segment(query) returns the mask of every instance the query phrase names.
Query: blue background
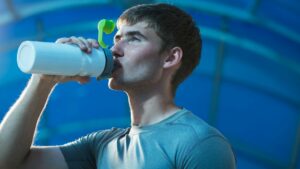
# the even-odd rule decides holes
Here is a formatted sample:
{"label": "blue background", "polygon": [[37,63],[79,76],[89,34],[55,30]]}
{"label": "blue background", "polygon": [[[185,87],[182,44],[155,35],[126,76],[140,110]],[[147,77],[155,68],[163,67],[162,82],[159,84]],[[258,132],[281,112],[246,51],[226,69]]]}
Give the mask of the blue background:
{"label": "blue background", "polygon": [[[18,68],[16,62],[16,56],[17,48],[23,40],[54,41],[59,37],[80,36],[91,38],[97,38],[97,23],[101,18],[116,19],[124,9],[138,3],[157,2],[168,2],[181,8],[191,14],[199,26],[203,37],[203,49],[201,63],[190,77],[180,86],[176,99],[177,104],[189,109],[212,125],[218,128],[231,142],[237,156],[237,164],[239,169],[300,169],[300,31],[300,1],[296,0],[191,0],[146,1],[112,0],[8,0],[0,2],[0,120],[23,91],[30,76],[21,72]],[[80,85],[74,82],[58,86],[51,97],[40,124],[35,144],[47,145],[62,144],[73,140],[92,131],[114,127],[128,127],[130,123],[129,111],[126,94],[108,90],[106,81],[93,81],[86,85]],[[111,43],[112,35],[107,35],[105,41]]]}

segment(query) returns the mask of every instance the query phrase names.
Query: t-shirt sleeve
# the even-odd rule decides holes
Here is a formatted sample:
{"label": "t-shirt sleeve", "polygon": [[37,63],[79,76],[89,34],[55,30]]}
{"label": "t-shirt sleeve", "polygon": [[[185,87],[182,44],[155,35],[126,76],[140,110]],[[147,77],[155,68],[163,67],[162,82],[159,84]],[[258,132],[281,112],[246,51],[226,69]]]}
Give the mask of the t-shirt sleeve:
{"label": "t-shirt sleeve", "polygon": [[108,142],[120,134],[121,132],[120,130],[113,128],[113,129],[96,132],[89,134],[74,141],[60,146],[60,149],[64,157],[69,169],[96,169],[96,160],[99,153],[107,143]]}
{"label": "t-shirt sleeve", "polygon": [[191,147],[190,152],[186,154],[182,163],[183,165],[184,166],[180,168],[187,169],[236,169],[236,165],[235,156],[231,147],[229,143],[223,138],[219,136],[213,136],[205,139],[198,143],[197,143]]}

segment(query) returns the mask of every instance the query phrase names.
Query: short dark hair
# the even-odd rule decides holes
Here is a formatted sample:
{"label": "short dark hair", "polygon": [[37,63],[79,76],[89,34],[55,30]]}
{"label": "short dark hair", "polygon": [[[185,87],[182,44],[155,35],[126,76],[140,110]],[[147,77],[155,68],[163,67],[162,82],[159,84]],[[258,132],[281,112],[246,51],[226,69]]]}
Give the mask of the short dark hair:
{"label": "short dark hair", "polygon": [[147,23],[149,27],[153,28],[161,39],[163,40],[162,50],[171,49],[172,47],[179,46],[183,51],[183,56],[181,62],[181,66],[174,75],[171,82],[172,86],[172,93],[174,97],[176,92],[178,85],[189,76],[198,64],[201,57],[202,42],[201,37],[199,30],[197,26],[190,15],[185,12],[177,7],[172,5],[163,3],[157,4],[144,4],[135,6],[128,9],[122,13],[118,20],[118,24],[125,22],[126,23],[132,25],[143,21]]}

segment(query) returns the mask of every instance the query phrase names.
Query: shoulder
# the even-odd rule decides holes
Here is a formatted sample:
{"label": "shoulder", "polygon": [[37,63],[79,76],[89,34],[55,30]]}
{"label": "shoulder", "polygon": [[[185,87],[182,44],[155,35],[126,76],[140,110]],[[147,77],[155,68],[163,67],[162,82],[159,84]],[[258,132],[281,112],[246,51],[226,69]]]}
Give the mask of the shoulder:
{"label": "shoulder", "polygon": [[120,128],[116,128],[112,127],[114,128],[98,131],[94,132],[89,134],[84,137],[80,138],[82,139],[86,139],[90,141],[94,141],[98,142],[102,140],[102,141],[104,140],[108,140],[106,139],[117,137],[127,132],[129,130],[127,129]]}
{"label": "shoulder", "polygon": [[223,168],[231,168],[229,169],[235,168],[235,156],[233,152],[232,148],[230,144],[223,134],[218,130],[212,126],[207,123],[203,120],[187,110],[184,111],[187,111],[178,118],[171,123],[179,129],[181,141],[180,148],[180,154],[178,160],[179,166],[184,166],[187,168],[196,168],[200,166],[203,168]]}
{"label": "shoulder", "polygon": [[93,132],[77,139],[77,140],[70,142],[59,147],[63,150],[63,151],[73,149],[79,150],[80,149],[92,152],[99,149],[108,142],[117,137],[127,132],[128,130],[129,129],[116,128],[113,128],[109,129]]}
{"label": "shoulder", "polygon": [[235,169],[236,167],[236,162],[235,155],[230,145],[227,141],[222,138],[218,136],[211,136],[193,145],[186,154],[183,154],[181,161],[180,166],[185,166],[182,168],[195,168],[216,169]]}
{"label": "shoulder", "polygon": [[218,137],[222,138],[226,140],[222,133],[217,129],[206,122],[186,109],[183,109],[180,115],[178,118],[170,123],[168,124],[177,129],[179,134],[181,134],[186,138],[194,140],[198,142],[207,139],[211,137]]}
{"label": "shoulder", "polygon": [[86,166],[95,166],[96,164],[95,158],[96,160],[98,155],[101,152],[108,142],[121,135],[127,132],[128,129],[112,128],[110,129],[104,130],[91,133],[76,140],[63,145],[59,147],[65,159],[69,166],[78,165],[85,166],[81,168],[90,168]]}

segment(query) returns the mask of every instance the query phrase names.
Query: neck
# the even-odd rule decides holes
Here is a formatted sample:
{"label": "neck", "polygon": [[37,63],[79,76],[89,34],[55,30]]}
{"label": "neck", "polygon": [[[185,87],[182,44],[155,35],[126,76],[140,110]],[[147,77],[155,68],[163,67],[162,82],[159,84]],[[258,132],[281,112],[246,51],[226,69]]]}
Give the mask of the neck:
{"label": "neck", "polygon": [[156,89],[148,90],[144,89],[138,90],[135,89],[134,92],[127,92],[130,107],[131,113],[131,124],[137,126],[141,126],[153,124],[158,122],[162,120],[176,112],[179,108],[175,105],[173,101],[173,97],[171,93],[165,91],[169,91],[167,90],[162,90]]}

